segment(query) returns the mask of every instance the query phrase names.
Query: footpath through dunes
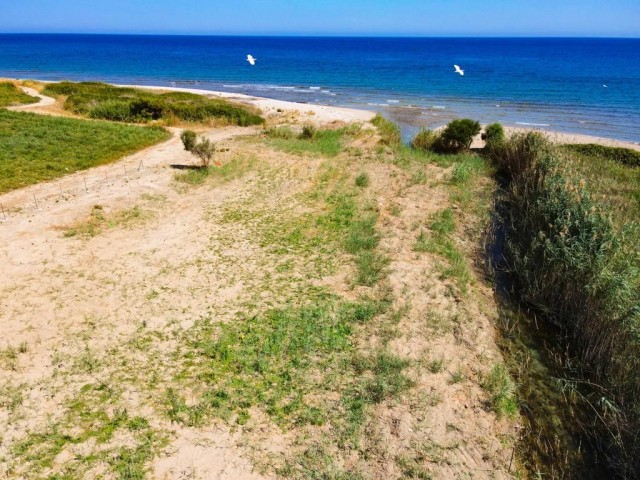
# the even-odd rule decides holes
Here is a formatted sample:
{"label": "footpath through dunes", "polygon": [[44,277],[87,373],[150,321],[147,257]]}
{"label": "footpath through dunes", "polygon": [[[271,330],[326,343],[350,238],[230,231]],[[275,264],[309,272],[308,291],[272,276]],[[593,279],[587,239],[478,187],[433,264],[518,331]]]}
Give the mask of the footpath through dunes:
{"label": "footpath through dunes", "polygon": [[7,107],[8,110],[17,111],[37,111],[42,108],[47,107],[53,106],[56,102],[54,98],[43,95],[39,93],[36,89],[22,86],[21,90],[28,95],[35,97],[39,100],[35,103],[20,105],[16,105]]}
{"label": "footpath through dunes", "polygon": [[[491,324],[496,312],[491,293],[473,267],[474,244],[492,191],[477,160],[467,156],[441,162],[388,148],[370,124],[359,127],[339,123],[306,139],[269,137],[260,131],[235,127],[203,131],[217,145],[219,166],[202,176],[195,170],[171,168],[195,163],[176,138],[108,165],[1,195],[7,219],[0,223],[0,256],[3,265],[0,293],[0,476],[11,478],[365,478],[509,478],[517,466],[510,462],[516,434],[513,417],[497,403],[486,381],[501,363]],[[299,117],[281,111],[280,117],[302,123]]]}

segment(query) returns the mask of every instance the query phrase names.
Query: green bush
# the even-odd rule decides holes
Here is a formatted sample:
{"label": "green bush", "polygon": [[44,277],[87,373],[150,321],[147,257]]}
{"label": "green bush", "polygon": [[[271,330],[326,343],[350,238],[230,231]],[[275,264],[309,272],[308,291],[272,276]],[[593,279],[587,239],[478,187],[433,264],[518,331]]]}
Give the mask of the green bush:
{"label": "green bush", "polygon": [[380,143],[390,146],[395,147],[400,145],[402,140],[400,128],[394,123],[386,119],[378,113],[372,120],[371,123],[376,126],[381,137]]}
{"label": "green bush", "polygon": [[191,130],[186,130],[181,133],[181,138],[184,148],[198,158],[201,162],[201,166],[205,168],[209,166],[215,152],[215,145],[208,139],[203,137],[197,142],[197,136],[195,132]]}
{"label": "green bush", "polygon": [[184,92],[172,92],[160,94],[139,89],[112,86],[104,83],[90,82],[75,83],[69,82],[48,84],[42,93],[56,97],[66,97],[64,108],[78,114],[97,119],[141,123],[157,120],[167,120],[174,118],[188,122],[205,122],[212,119],[222,119],[234,124],[242,126],[257,125],[263,123],[263,119],[246,107],[232,103],[222,99],[213,99],[200,95]]}
{"label": "green bush", "polygon": [[191,152],[197,144],[197,133],[192,130],[184,130],[181,134],[181,139],[185,150]]}
{"label": "green bush", "polygon": [[356,186],[363,188],[367,187],[370,183],[370,179],[369,175],[365,172],[362,172],[356,177],[355,182]]}
{"label": "green bush", "polygon": [[487,147],[490,147],[505,140],[505,134],[504,129],[500,123],[494,123],[487,126],[483,134],[482,133],[482,138],[486,143]]}
{"label": "green bush", "polygon": [[412,147],[423,151],[427,151],[431,150],[434,144],[437,139],[438,135],[432,131],[422,128],[414,137],[412,141]]}
{"label": "green bush", "polygon": [[317,129],[312,125],[304,125],[301,133],[299,137],[301,139],[311,140],[316,138],[317,133]]}
{"label": "green bush", "polygon": [[539,133],[518,134],[493,149],[490,154],[498,169],[509,181],[500,209],[504,225],[504,256],[513,275],[517,297],[564,331],[571,351],[579,360],[588,384],[597,386],[598,400],[587,407],[594,412],[593,422],[586,428],[612,466],[625,478],[638,478],[640,474],[640,397],[640,259],[635,248],[624,248],[624,232],[617,232],[609,218],[609,214],[596,203],[584,186],[575,179],[568,160]]}
{"label": "green bush", "polygon": [[594,144],[570,144],[565,146],[571,151],[590,157],[609,159],[625,165],[639,167],[640,165],[640,151],[618,147],[612,147]]}
{"label": "green bush", "polygon": [[481,132],[481,127],[479,122],[468,119],[452,120],[444,129],[433,146],[434,150],[440,153],[457,153],[470,148],[474,136]]}

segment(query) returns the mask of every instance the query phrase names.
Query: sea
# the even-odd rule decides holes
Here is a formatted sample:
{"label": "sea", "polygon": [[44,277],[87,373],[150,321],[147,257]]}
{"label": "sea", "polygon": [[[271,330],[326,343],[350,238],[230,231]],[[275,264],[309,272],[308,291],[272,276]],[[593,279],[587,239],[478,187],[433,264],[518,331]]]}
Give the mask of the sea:
{"label": "sea", "polygon": [[[182,87],[233,92],[299,102],[360,108],[377,111],[398,122],[407,138],[420,128],[436,128],[455,118],[468,117],[487,123],[496,121],[508,125],[599,136],[640,143],[640,39],[588,38],[400,38],[322,37],[198,36],[29,34],[0,34],[0,77],[46,80],[105,81],[110,83]],[[258,60],[253,67],[246,60],[248,53]],[[464,77],[454,72],[454,64],[464,69]]]}

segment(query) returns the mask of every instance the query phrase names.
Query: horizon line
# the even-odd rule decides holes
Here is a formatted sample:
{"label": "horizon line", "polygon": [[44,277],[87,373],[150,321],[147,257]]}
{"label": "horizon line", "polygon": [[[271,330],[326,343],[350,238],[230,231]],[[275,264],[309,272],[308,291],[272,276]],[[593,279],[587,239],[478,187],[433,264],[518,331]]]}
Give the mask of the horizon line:
{"label": "horizon line", "polygon": [[241,33],[153,33],[97,32],[4,32],[0,31],[0,35],[65,35],[88,36],[161,36],[188,37],[261,37],[284,38],[298,37],[303,38],[405,38],[409,39],[430,38],[454,39],[465,38],[508,39],[539,39],[543,38],[556,39],[640,39],[640,36],[589,35],[525,34],[521,35],[507,34],[503,35],[465,34],[432,35],[422,34],[350,34],[346,33],[332,34],[328,33],[320,34],[284,33],[280,34],[270,33],[255,34]]}

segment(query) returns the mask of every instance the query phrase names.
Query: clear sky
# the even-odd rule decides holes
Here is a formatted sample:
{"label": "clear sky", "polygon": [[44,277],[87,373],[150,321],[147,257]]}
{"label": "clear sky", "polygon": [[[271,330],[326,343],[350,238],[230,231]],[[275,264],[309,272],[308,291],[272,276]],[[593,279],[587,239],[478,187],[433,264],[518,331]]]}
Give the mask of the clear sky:
{"label": "clear sky", "polygon": [[120,33],[299,35],[400,35],[433,36],[607,36],[640,37],[640,0],[223,0],[3,0],[0,10],[0,33],[21,32]]}

